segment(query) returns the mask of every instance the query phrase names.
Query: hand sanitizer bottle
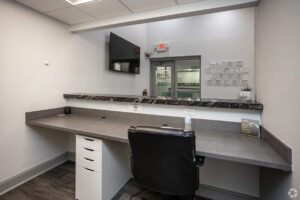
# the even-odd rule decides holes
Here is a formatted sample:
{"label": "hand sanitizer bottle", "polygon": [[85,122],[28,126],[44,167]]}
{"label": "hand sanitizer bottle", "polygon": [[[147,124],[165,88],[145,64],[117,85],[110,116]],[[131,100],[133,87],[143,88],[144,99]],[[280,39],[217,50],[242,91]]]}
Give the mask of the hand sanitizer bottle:
{"label": "hand sanitizer bottle", "polygon": [[191,121],[191,117],[187,114],[185,117],[185,126],[184,130],[187,131],[191,131],[192,130]]}

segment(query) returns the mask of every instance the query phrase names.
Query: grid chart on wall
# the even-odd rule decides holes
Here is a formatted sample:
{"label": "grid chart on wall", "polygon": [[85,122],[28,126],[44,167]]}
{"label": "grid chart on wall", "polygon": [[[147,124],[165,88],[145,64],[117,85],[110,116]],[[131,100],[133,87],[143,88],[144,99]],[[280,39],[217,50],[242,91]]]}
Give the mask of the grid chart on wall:
{"label": "grid chart on wall", "polygon": [[229,87],[248,86],[248,80],[247,75],[249,72],[249,68],[244,67],[244,65],[243,61],[221,61],[219,62],[212,62],[206,67],[205,71],[208,76],[206,83],[207,86],[225,86]]}

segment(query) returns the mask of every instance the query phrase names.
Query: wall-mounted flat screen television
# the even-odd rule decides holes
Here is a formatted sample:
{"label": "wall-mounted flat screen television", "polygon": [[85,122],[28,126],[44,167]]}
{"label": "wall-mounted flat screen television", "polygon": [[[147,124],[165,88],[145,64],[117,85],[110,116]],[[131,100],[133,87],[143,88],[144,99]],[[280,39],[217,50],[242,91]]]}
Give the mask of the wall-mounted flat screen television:
{"label": "wall-mounted flat screen television", "polygon": [[109,69],[113,71],[115,71],[134,74],[139,74],[140,72],[140,47],[120,37],[113,33],[110,33],[109,57]]}

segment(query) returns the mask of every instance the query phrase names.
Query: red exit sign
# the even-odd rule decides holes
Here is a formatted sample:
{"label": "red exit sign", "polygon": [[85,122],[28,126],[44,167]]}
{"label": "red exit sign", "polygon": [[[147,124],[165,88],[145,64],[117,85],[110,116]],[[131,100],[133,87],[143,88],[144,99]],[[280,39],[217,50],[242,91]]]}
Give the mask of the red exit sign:
{"label": "red exit sign", "polygon": [[168,49],[168,45],[164,42],[160,42],[156,44],[156,51],[167,51]]}

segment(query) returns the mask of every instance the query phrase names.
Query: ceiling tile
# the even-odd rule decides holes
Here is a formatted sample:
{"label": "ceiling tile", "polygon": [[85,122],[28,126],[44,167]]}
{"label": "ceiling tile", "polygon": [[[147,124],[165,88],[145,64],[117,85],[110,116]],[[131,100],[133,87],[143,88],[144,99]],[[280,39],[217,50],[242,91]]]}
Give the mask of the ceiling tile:
{"label": "ceiling tile", "polygon": [[70,4],[63,0],[16,0],[20,3],[32,8],[41,12],[47,12],[56,10],[69,7],[71,6]]}
{"label": "ceiling tile", "polygon": [[204,1],[206,0],[175,0],[180,4],[191,3]]}
{"label": "ceiling tile", "polygon": [[87,22],[96,20],[94,18],[83,12],[77,8],[73,7],[71,7],[69,8],[63,9],[47,13],[46,14],[50,16],[66,23],[72,25]]}
{"label": "ceiling tile", "polygon": [[176,4],[175,0],[121,0],[124,4],[134,12],[140,12],[144,11],[157,9],[167,7],[176,5]]}
{"label": "ceiling tile", "polygon": [[80,5],[76,6],[77,7],[87,13],[97,18],[97,19],[101,19],[111,17],[122,16],[120,15],[130,14],[131,12],[121,3],[117,0],[101,0],[103,1],[98,1]]}

